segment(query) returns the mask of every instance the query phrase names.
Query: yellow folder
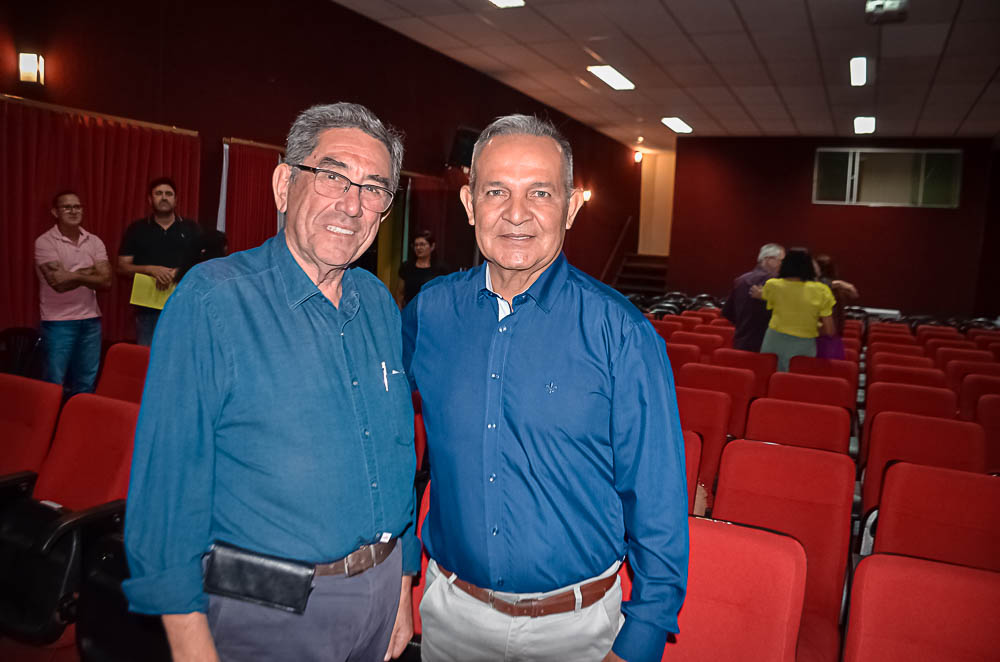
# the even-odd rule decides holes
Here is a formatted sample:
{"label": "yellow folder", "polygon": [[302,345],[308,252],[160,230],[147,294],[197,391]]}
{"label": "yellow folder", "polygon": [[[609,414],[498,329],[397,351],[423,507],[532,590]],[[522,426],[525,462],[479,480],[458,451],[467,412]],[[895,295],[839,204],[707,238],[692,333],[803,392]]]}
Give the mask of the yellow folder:
{"label": "yellow folder", "polygon": [[130,301],[130,304],[162,310],[168,298],[173,292],[175,288],[174,282],[166,289],[161,290],[156,287],[156,281],[153,277],[143,274],[136,273],[134,278]]}

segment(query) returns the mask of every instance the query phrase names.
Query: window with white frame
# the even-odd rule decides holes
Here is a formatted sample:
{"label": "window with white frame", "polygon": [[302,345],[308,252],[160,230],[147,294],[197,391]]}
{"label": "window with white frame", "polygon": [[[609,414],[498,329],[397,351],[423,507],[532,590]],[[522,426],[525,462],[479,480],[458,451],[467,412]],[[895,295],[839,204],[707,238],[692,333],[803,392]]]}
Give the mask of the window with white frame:
{"label": "window with white frame", "polygon": [[962,150],[923,150],[844,148],[821,148],[816,150],[812,203],[878,206],[903,206],[953,208],[958,207],[961,180]]}

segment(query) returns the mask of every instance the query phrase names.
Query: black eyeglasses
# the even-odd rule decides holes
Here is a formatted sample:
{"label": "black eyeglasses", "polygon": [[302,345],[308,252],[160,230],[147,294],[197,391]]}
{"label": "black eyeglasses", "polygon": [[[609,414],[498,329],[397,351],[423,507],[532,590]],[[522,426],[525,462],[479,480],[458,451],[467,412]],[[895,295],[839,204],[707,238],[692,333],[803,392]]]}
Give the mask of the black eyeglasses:
{"label": "black eyeglasses", "polygon": [[80,212],[84,207],[80,204],[74,204],[72,205],[61,205],[57,206],[57,209],[62,212],[68,213],[73,212]]}
{"label": "black eyeglasses", "polygon": [[314,188],[317,194],[328,198],[337,199],[344,197],[352,187],[358,187],[361,206],[366,209],[378,213],[385,213],[392,204],[394,193],[387,188],[372,184],[358,184],[353,182],[345,176],[335,171],[298,164],[290,164],[294,167],[314,174]]}

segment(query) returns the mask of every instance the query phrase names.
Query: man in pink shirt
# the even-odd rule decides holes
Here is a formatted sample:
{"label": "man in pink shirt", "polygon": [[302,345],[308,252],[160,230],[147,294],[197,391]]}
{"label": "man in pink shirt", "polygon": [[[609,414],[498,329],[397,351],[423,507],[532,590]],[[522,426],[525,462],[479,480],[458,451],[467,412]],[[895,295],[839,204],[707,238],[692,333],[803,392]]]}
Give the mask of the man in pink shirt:
{"label": "man in pink shirt", "polygon": [[110,288],[111,271],[104,243],[95,235],[82,229],[83,207],[77,194],[68,190],[54,196],[51,212],[56,221],[54,226],[35,240],[35,258],[40,284],[41,333],[46,356],[46,380],[63,385],[66,396],[93,391],[99,366],[102,334],[101,315],[94,290]]}

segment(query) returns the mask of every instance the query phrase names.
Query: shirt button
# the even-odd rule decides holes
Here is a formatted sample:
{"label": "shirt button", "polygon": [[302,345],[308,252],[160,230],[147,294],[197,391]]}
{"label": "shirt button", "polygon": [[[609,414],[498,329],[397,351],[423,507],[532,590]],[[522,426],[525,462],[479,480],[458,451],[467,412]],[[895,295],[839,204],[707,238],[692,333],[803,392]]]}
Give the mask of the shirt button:
{"label": "shirt button", "polygon": [[378,485],[376,481],[374,481],[371,483],[371,487],[373,488],[377,488]]}
{"label": "shirt button", "polygon": [[358,385],[358,380],[353,380],[352,382],[352,386],[357,387]]}
{"label": "shirt button", "polygon": [[501,588],[504,584],[504,580],[502,578],[498,578],[497,583],[496,581],[497,586],[501,586]]}
{"label": "shirt button", "polygon": [[498,527],[494,526],[491,531],[492,535],[495,536],[498,534]]}
{"label": "shirt button", "polygon": [[488,478],[490,483],[491,483],[495,482],[496,478],[496,474],[495,473],[491,473]]}
{"label": "shirt button", "polygon": [[370,435],[370,433],[368,429],[364,430],[364,436],[369,437]]}
{"label": "shirt button", "polygon": [[492,429],[496,428],[496,424],[494,423],[489,423],[487,426],[488,429]]}
{"label": "shirt button", "polygon": [[344,331],[343,333],[342,331],[340,334],[341,337],[344,337],[345,335]]}
{"label": "shirt button", "polygon": [[503,326],[499,328],[499,332],[503,333],[504,332],[508,329],[507,328],[506,326]]}
{"label": "shirt button", "polygon": [[491,373],[491,375],[490,375],[492,379],[499,379],[499,375],[496,373]]}

